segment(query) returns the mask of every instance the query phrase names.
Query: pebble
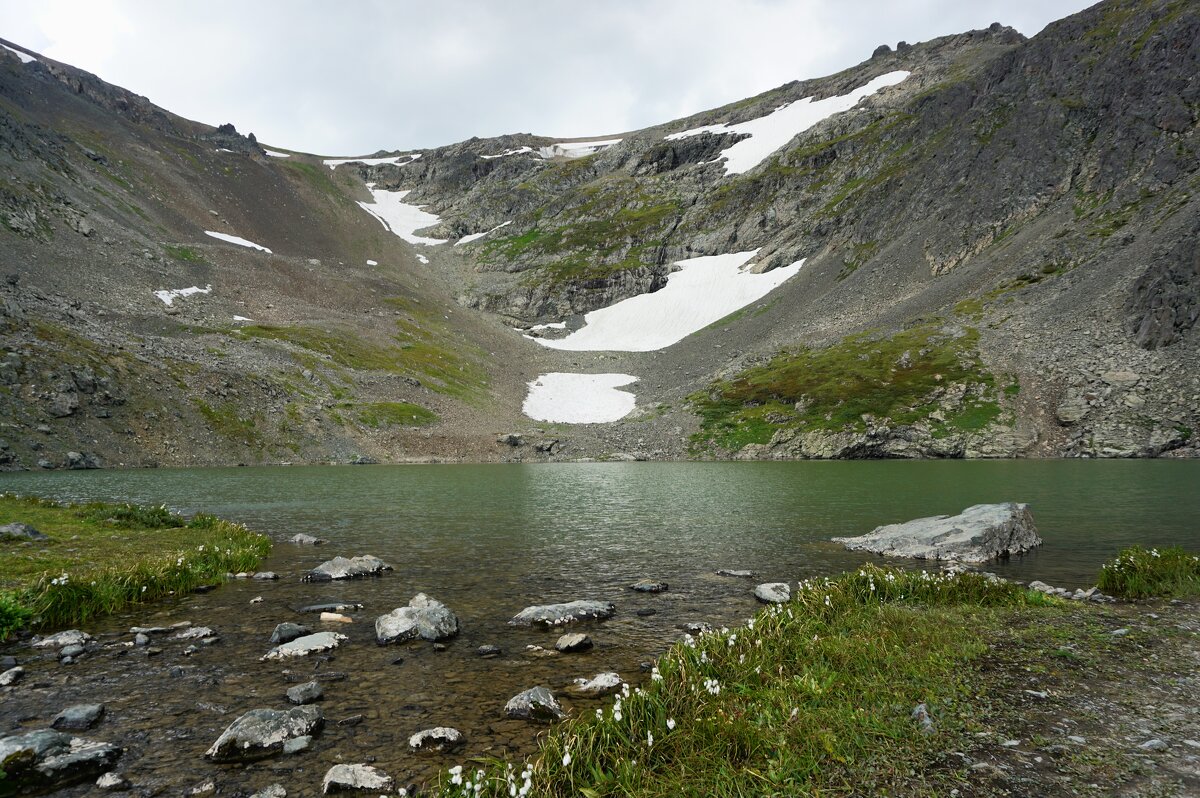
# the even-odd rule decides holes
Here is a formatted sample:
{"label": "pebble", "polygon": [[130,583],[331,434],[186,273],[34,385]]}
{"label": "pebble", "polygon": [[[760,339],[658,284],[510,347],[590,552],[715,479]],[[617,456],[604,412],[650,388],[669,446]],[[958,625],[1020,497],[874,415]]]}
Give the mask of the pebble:
{"label": "pebble", "polygon": [[477,656],[484,658],[492,658],[501,656],[503,653],[502,649],[497,645],[486,645],[480,646],[476,651]]}

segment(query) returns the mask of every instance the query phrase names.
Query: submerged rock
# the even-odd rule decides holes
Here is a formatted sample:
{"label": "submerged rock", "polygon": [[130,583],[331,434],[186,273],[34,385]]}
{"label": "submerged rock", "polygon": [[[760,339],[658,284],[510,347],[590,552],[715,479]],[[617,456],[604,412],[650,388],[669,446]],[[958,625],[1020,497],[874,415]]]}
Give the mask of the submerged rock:
{"label": "submerged rock", "polygon": [[383,771],[365,764],[337,764],[328,770],[323,779],[323,794],[354,791],[390,792],[393,785],[393,779]]}
{"label": "submerged rock", "polygon": [[419,593],[410,601],[408,606],[395,609],[390,613],[378,617],[375,622],[376,640],[381,645],[393,642],[401,642],[419,637],[429,641],[438,641],[448,639],[458,634],[459,624],[457,616],[444,605],[423,593]]}
{"label": "submerged rock", "polygon": [[11,787],[16,792],[38,792],[62,788],[84,781],[89,781],[112,768],[122,753],[122,749],[109,743],[89,740],[50,730],[39,730],[0,738],[0,767],[5,773],[5,788]]}
{"label": "submerged rock", "polygon": [[311,681],[289,688],[286,692],[287,697],[291,703],[299,705],[304,705],[312,703],[319,700],[323,697],[323,689],[320,683],[316,681]]}
{"label": "submerged rock", "polygon": [[309,627],[298,624],[287,622],[277,624],[270,639],[271,644],[278,644],[287,643],[298,638],[313,633]]}
{"label": "submerged rock", "polygon": [[488,644],[477,647],[476,655],[482,658],[494,658],[502,655],[503,651],[500,647],[493,644]]}
{"label": "submerged rock", "polygon": [[506,704],[504,711],[506,716],[512,718],[543,721],[560,720],[567,716],[550,691],[544,687],[538,686],[524,691],[510,699]]}
{"label": "submerged rock", "polygon": [[197,626],[184,629],[173,635],[171,639],[176,640],[185,640],[200,639],[214,637],[216,633],[213,629],[203,626]]}
{"label": "submerged rock", "polygon": [[579,693],[590,696],[600,696],[615,692],[621,688],[622,680],[619,674],[614,672],[606,672],[598,674],[590,679],[582,678],[574,678],[572,690]]}
{"label": "submerged rock", "polygon": [[288,542],[299,545],[320,545],[328,543],[328,540],[302,533],[298,533],[288,540]]}
{"label": "submerged rock", "polygon": [[351,558],[347,558],[339,556],[323,563],[304,575],[303,580],[313,582],[362,578],[381,574],[385,570],[393,569],[379,558],[369,555],[363,555]]}
{"label": "submerged rock", "polygon": [[737,578],[751,578],[755,575],[753,571],[747,570],[718,569],[715,573],[718,575]]}
{"label": "submerged rock", "polygon": [[978,563],[1025,552],[1041,545],[1042,540],[1038,534],[1027,504],[1009,503],[972,505],[957,516],[939,516],[917,519],[904,523],[881,526],[864,536],[832,539],[850,549],[908,558],[947,560]]}
{"label": "submerged rock", "polygon": [[342,634],[331,632],[321,632],[297,638],[289,642],[275,647],[260,659],[264,661],[271,660],[281,660],[334,649],[349,638]]}
{"label": "submerged rock", "polygon": [[52,721],[52,728],[59,730],[87,730],[100,721],[105,713],[105,708],[103,704],[79,704],[65,708]]}
{"label": "submerged rock", "polygon": [[630,589],[640,592],[651,593],[660,593],[668,590],[668,584],[665,582],[646,579],[642,579],[635,583],[630,585]]}
{"label": "submerged rock", "polygon": [[555,650],[565,653],[576,653],[590,650],[593,646],[593,642],[588,635],[581,633],[570,633],[560,636],[555,645]]}
{"label": "submerged rock", "polygon": [[613,616],[616,607],[611,603],[592,600],[577,600],[567,603],[531,606],[523,610],[508,623],[512,625],[526,626],[531,625],[544,625],[551,626],[564,624],[587,618],[604,619]]}
{"label": "submerged rock", "polygon": [[411,751],[428,751],[441,753],[461,746],[466,740],[465,736],[458,730],[451,727],[436,727],[418,732],[410,736],[408,743]]}
{"label": "submerged rock", "polygon": [[791,597],[791,589],[788,583],[783,582],[781,583],[763,583],[755,587],[754,592],[755,598],[765,603],[779,604],[789,601]]}
{"label": "submerged rock", "polygon": [[270,709],[254,709],[246,713],[233,722],[207,751],[204,757],[217,762],[250,761],[280,753],[286,741],[319,731],[323,724],[323,715],[318,707],[304,706],[282,711]]}

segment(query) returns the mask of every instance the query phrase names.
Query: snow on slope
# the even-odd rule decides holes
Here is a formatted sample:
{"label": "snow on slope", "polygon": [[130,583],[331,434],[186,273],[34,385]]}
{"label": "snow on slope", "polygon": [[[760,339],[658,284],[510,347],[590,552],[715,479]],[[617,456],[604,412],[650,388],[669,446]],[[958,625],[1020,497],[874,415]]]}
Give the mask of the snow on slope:
{"label": "snow on slope", "polygon": [[571,159],[585,157],[605,148],[619,143],[623,139],[618,138],[606,140],[585,142],[562,142],[539,148],[538,155],[544,159],[551,159],[557,157],[563,157]]}
{"label": "snow on slope", "polygon": [[655,292],[639,295],[586,314],[584,327],[560,339],[536,338],[537,343],[549,348],[574,351],[651,351],[665,348],[737,310],[761,298],[798,272],[804,260],[760,274],[742,270],[758,251],[753,251],[700,257],[679,261],[680,270],[669,275],[666,286]]}
{"label": "snow on slope", "polygon": [[718,124],[667,135],[665,140],[675,140],[705,133],[734,133],[749,134],[750,138],[744,139],[722,151],[721,156],[726,158],[726,175],[744,173],[756,166],[798,134],[833,115],[853,108],[863,98],[873,94],[885,87],[899,84],[912,73],[905,71],[895,71],[877,77],[848,94],[814,101],[811,96],[782,106],[766,116],[733,125]]}
{"label": "snow on slope", "polygon": [[[338,166],[349,163],[361,163],[367,165],[380,165],[384,164],[405,165],[421,158],[421,153],[413,153],[409,154],[397,156],[377,158],[356,158],[334,159],[326,159],[321,161],[333,171]],[[402,163],[400,159],[405,159]]]}
{"label": "snow on slope", "polygon": [[36,60],[34,57],[13,48],[0,44],[4,49],[15,54],[19,58],[22,63],[29,63]]}
{"label": "snow on slope", "polygon": [[285,153],[272,150],[271,149],[263,148],[263,151],[269,156],[279,158],[289,158],[292,156],[288,153]]}
{"label": "snow on slope", "polygon": [[511,221],[506,221],[488,231],[470,234],[464,236],[457,241],[454,246],[458,246],[464,244],[480,239],[512,223]]}
{"label": "snow on slope", "polygon": [[408,242],[414,244],[435,245],[446,243],[447,240],[419,236],[415,235],[415,231],[438,223],[442,220],[435,214],[422,210],[422,206],[407,204],[402,201],[411,191],[390,191],[374,188],[374,184],[367,184],[375,203],[357,202],[362,208],[377,218],[386,229]]}
{"label": "snow on slope", "polygon": [[481,155],[480,157],[484,159],[494,159],[514,155],[528,153],[533,151],[531,147],[523,146],[522,147],[511,149],[498,154],[488,155]]}
{"label": "snow on slope", "polygon": [[269,254],[273,254],[270,249],[240,237],[212,231],[205,231],[205,234],[223,241],[241,246],[259,250]]}
{"label": "snow on slope", "polygon": [[163,303],[169,307],[173,305],[174,300],[178,298],[184,298],[196,294],[210,294],[212,290],[212,285],[208,285],[202,289],[196,286],[180,289],[163,290],[155,291],[154,295],[160,299]]}
{"label": "snow on slope", "polygon": [[603,423],[616,421],[631,413],[637,403],[634,394],[616,389],[637,381],[637,377],[625,374],[577,374],[556,372],[542,375],[528,384],[529,391],[521,409],[527,416],[538,421],[569,423]]}

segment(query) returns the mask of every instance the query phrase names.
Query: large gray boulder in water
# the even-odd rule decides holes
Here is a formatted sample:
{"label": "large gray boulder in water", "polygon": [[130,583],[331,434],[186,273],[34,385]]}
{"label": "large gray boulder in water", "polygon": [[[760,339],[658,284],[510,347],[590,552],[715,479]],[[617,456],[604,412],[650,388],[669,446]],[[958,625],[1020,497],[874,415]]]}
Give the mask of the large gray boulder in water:
{"label": "large gray boulder in water", "polygon": [[849,549],[899,557],[979,563],[1015,554],[1021,554],[1038,546],[1043,542],[1038,534],[1027,504],[1010,503],[973,505],[957,516],[938,516],[918,519],[904,523],[881,526],[864,536],[832,539]]}
{"label": "large gray boulder in water", "polygon": [[377,617],[375,624],[377,642],[382,645],[393,642],[401,642],[419,637],[434,642],[450,638],[458,634],[459,624],[457,616],[444,605],[420,592],[410,601],[408,606],[395,609],[390,613]]}
{"label": "large gray boulder in water", "polygon": [[523,610],[510,621],[511,625],[524,626],[537,625],[556,626],[586,618],[603,619],[613,615],[615,608],[613,603],[590,600],[578,600],[567,603],[531,606]]}
{"label": "large gray boulder in water", "polygon": [[323,563],[304,575],[303,581],[315,582],[336,580],[353,579],[379,575],[386,570],[393,570],[390,566],[380,559],[370,555],[363,555],[351,558],[347,558],[339,556]]}
{"label": "large gray boulder in water", "polygon": [[[57,789],[95,778],[113,767],[122,752],[121,748],[106,742],[88,740],[53,730],[40,730],[0,738],[0,770],[5,773],[4,782],[17,792],[39,792]],[[0,793],[9,794],[6,790],[0,789]]]}
{"label": "large gray boulder in water", "polygon": [[271,649],[261,660],[281,660],[318,653],[333,649],[349,639],[346,635],[332,632],[320,632],[299,637]]}
{"label": "large gray boulder in water", "polygon": [[319,708],[312,706],[301,706],[284,711],[269,709],[254,709],[246,713],[233,722],[207,751],[204,757],[217,762],[251,761],[282,752],[286,742],[292,739],[317,733],[323,725],[323,715]]}
{"label": "large gray boulder in water", "polygon": [[538,686],[524,691],[510,699],[505,706],[505,716],[512,718],[541,721],[561,720],[567,716],[551,692],[546,687]]}

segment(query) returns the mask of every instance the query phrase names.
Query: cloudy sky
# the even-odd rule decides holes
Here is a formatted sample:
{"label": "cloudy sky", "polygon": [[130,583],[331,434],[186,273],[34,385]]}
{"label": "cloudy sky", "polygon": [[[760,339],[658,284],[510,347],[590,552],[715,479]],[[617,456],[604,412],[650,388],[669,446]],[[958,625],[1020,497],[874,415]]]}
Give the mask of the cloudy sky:
{"label": "cloudy sky", "polygon": [[1090,5],[1082,0],[422,0],[0,0],[0,36],[124,86],[183,116],[214,124],[229,121],[268,144],[327,155],[360,155],[379,150],[430,147],[478,136],[524,131],[558,137],[591,136],[636,129],[752,95],[794,79],[824,75],[863,61],[879,43],[915,42],[1000,21],[1032,36],[1048,23]]}

